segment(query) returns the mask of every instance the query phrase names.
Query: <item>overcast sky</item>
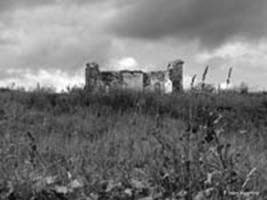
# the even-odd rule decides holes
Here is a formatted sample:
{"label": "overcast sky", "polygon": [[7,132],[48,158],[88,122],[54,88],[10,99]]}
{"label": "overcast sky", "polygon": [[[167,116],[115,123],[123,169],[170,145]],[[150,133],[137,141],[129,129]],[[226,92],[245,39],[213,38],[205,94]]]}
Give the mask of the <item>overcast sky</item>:
{"label": "overcast sky", "polygon": [[157,69],[165,69],[168,62],[177,59],[185,60],[185,82],[189,81],[192,76],[197,73],[199,78],[206,65],[210,65],[210,71],[208,75],[208,81],[215,84],[225,82],[228,68],[233,66],[233,83],[238,84],[243,81],[249,84],[252,88],[267,89],[267,0],[262,0],[0,0],[0,85],[7,85],[13,82],[22,86],[34,86],[39,82],[43,85],[53,85],[61,89],[69,85],[84,84],[84,68],[86,62],[94,61],[99,63],[102,69],[120,69],[124,68],[148,70]]}

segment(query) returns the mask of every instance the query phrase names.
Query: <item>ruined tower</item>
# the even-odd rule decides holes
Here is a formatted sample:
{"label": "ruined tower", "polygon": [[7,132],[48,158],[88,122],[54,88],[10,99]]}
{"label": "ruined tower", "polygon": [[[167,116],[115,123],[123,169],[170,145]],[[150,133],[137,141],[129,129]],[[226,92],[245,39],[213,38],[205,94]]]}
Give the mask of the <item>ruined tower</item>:
{"label": "ruined tower", "polygon": [[95,89],[97,89],[98,84],[100,80],[100,76],[99,65],[97,63],[93,62],[89,63],[87,63],[86,66],[85,78],[86,82],[85,85],[85,89],[91,91]]}
{"label": "ruined tower", "polygon": [[173,92],[179,92],[183,91],[183,69],[184,61],[180,60],[176,60],[169,63],[167,69],[169,73],[169,77],[172,82],[173,88]]}

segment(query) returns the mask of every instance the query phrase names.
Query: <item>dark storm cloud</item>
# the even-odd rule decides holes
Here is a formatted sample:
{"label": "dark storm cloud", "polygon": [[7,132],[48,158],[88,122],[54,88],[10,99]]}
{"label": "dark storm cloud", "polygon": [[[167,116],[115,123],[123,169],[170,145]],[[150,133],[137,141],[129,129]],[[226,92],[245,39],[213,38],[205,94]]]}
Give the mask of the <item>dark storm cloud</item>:
{"label": "dark storm cloud", "polygon": [[98,9],[102,10],[105,6],[101,4],[108,0],[102,0],[98,3],[94,0],[83,1],[81,0],[74,1],[70,0],[48,0],[44,1],[38,0],[12,0],[8,3],[4,2],[0,0],[1,7],[0,12],[4,13],[0,19],[0,68],[4,68],[8,66],[15,69],[24,68],[36,70],[42,69],[62,69],[71,73],[84,65],[84,62],[91,61],[96,61],[102,63],[108,62],[109,58],[109,52],[112,46],[111,38],[102,31],[102,27],[105,20],[103,16],[98,14]]}
{"label": "dark storm cloud", "polygon": [[266,13],[267,5],[266,0],[182,0],[146,0],[142,1],[137,1],[133,4],[120,10],[113,20],[113,22],[110,26],[111,31],[120,36],[143,39],[157,39],[165,37],[171,37],[190,40],[194,39],[199,40],[202,45],[206,47],[215,47],[234,37],[242,37],[252,39],[256,39],[265,37],[267,28],[266,23]]}

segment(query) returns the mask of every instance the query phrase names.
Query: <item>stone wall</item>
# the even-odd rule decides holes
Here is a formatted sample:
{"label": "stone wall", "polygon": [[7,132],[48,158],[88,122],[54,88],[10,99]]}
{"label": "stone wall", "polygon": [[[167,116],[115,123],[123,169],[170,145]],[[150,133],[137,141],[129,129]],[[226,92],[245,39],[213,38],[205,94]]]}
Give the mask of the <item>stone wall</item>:
{"label": "stone wall", "polygon": [[148,74],[149,80],[150,81],[148,86],[147,89],[151,90],[149,91],[164,92],[165,90],[165,86],[166,72],[164,71],[154,71],[146,73]]}
{"label": "stone wall", "polygon": [[183,66],[184,62],[181,60],[176,60],[169,63],[167,69],[169,73],[170,80],[172,81],[173,87],[173,92],[179,92],[183,91]]}
{"label": "stone wall", "polygon": [[100,74],[99,65],[97,63],[91,62],[93,63],[87,63],[86,66],[85,78],[86,82],[85,86],[86,90],[92,91],[93,90],[97,90],[99,87],[100,82],[101,83]]}
{"label": "stone wall", "polygon": [[104,91],[108,91],[113,88],[114,89],[119,89],[121,87],[122,83],[122,81],[120,73],[115,71],[105,71],[100,73],[100,79],[102,83],[103,87],[106,90]]}
{"label": "stone wall", "polygon": [[121,75],[123,83],[123,88],[130,89],[134,90],[141,91],[144,89],[144,73],[141,71],[121,71]]}
{"label": "stone wall", "polygon": [[113,88],[126,89],[141,91],[146,90],[165,93],[176,92],[181,92],[183,89],[183,66],[184,62],[181,60],[176,60],[169,63],[166,70],[160,71],[152,71],[146,73],[142,71],[131,71],[127,70],[121,71],[99,71],[99,65],[93,62],[86,65],[86,82],[85,89],[92,91],[97,91],[102,89],[108,91]]}

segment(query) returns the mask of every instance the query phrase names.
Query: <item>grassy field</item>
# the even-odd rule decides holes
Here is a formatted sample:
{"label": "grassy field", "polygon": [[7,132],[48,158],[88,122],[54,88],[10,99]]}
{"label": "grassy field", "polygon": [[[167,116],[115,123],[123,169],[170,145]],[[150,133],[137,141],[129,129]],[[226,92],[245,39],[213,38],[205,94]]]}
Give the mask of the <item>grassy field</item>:
{"label": "grassy field", "polygon": [[240,94],[233,92],[226,92],[217,94],[190,92],[173,95],[167,95],[114,91],[109,94],[88,94],[77,88],[63,94],[56,94],[43,91],[30,92],[2,90],[0,96],[0,199],[20,200],[25,199],[38,200],[59,199],[75,200],[138,199],[142,200],[167,199],[192,199],[196,200],[215,199],[267,199],[267,94]]}

